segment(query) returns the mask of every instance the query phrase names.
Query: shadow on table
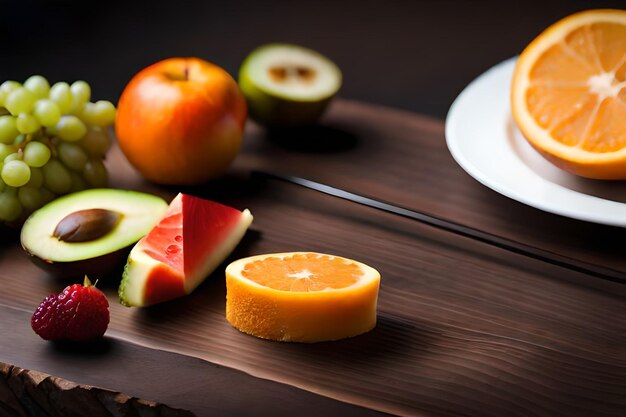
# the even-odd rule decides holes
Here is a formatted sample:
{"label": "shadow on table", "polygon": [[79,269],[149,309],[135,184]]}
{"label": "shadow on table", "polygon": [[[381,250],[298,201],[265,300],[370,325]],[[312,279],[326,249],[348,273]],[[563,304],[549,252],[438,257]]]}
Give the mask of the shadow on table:
{"label": "shadow on table", "polygon": [[115,347],[115,340],[106,336],[104,337],[93,341],[87,342],[59,341],[55,341],[48,344],[50,351],[55,355],[74,358],[75,357],[80,357],[89,358],[103,356],[111,353]]}
{"label": "shadow on table", "polygon": [[358,141],[357,137],[351,133],[338,128],[326,125],[316,125],[286,128],[277,128],[267,129],[264,134],[266,139],[277,146],[288,150],[309,153],[330,153],[346,151],[353,148],[357,145]]}

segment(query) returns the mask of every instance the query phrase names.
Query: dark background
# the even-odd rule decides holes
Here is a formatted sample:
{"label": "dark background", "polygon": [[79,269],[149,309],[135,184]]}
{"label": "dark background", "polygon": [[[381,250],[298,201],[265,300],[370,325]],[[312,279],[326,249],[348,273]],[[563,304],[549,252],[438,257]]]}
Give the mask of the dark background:
{"label": "dark background", "polygon": [[222,66],[235,78],[242,59],[256,46],[270,41],[298,43],[320,51],[336,62],[345,74],[341,97],[391,106],[443,118],[453,100],[470,81],[493,65],[519,53],[541,30],[557,20],[577,10],[606,7],[626,8],[626,1],[411,1],[389,0],[384,1],[352,0],[285,1],[281,0],[257,1],[128,1],[24,0],[7,2],[1,0],[0,49],[0,78],[22,81],[31,74],[40,73],[52,81],[84,79],[92,85],[94,99],[108,99],[116,103],[124,86],[133,75],[146,66],[161,59],[174,56],[198,56]]}

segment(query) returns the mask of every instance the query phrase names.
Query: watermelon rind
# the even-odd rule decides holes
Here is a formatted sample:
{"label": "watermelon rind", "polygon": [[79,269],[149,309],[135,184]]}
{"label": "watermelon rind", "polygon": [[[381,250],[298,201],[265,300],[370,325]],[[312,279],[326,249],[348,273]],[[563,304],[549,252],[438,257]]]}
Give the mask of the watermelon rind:
{"label": "watermelon rind", "polygon": [[[130,251],[118,291],[119,299],[121,304],[130,307],[144,307],[154,303],[146,299],[146,287],[151,272],[156,268],[170,270],[172,275],[180,275],[180,272],[175,271],[168,265],[150,256],[145,251],[141,241]],[[219,267],[239,243],[252,223],[253,217],[249,210],[245,209],[228,235],[212,252],[207,254],[205,260],[190,274],[184,277],[184,287],[181,294],[172,294],[172,299],[192,292],[210,275]]]}

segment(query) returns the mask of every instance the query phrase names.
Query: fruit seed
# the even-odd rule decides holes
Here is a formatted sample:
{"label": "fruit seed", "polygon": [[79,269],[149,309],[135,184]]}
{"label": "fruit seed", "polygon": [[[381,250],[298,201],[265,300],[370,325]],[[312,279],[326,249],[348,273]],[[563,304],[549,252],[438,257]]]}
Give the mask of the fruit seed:
{"label": "fruit seed", "polygon": [[123,214],[117,212],[105,209],[96,208],[76,211],[66,216],[59,222],[52,235],[62,241],[71,243],[91,241],[99,238],[109,233],[118,223]]}
{"label": "fruit seed", "polygon": [[286,66],[277,66],[269,68],[268,73],[274,82],[281,83],[285,82],[289,79],[294,79],[300,82],[309,83],[313,81],[316,76],[316,71],[313,69],[308,67],[297,65],[297,66],[290,65]]}

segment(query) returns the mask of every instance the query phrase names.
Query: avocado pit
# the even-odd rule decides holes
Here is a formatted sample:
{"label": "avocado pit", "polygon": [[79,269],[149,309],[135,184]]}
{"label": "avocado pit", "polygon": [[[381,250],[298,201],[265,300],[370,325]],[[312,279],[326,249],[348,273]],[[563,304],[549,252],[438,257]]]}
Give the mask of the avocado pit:
{"label": "avocado pit", "polygon": [[36,264],[55,275],[68,279],[80,279],[86,274],[98,279],[114,273],[121,274],[125,260],[132,245],[149,232],[165,213],[168,205],[161,197],[134,191],[107,189],[91,189],[71,194],[58,198],[35,211],[26,221],[21,231],[20,238],[22,246]]}
{"label": "avocado pit", "polygon": [[57,225],[52,235],[62,241],[71,243],[91,241],[98,239],[111,232],[118,224],[123,216],[121,213],[107,209],[95,208],[75,211],[64,217]]}

